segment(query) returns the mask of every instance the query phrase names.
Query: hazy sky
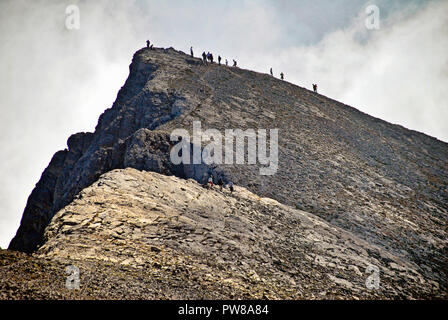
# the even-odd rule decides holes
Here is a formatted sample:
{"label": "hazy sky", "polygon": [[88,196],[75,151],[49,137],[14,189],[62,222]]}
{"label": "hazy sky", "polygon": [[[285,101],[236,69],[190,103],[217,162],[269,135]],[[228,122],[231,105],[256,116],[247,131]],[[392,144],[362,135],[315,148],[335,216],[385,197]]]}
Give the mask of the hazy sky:
{"label": "hazy sky", "polygon": [[[156,46],[171,47],[187,52],[192,44],[197,55],[204,50],[209,50],[225,58],[237,60],[240,67],[268,73],[271,66],[276,76],[284,71],[286,80],[307,88],[316,82],[321,93],[355,107],[369,114],[448,141],[448,1],[387,0],[369,1],[358,0],[202,1],[152,1],[108,0],[100,1],[0,0],[0,136],[2,164],[0,168],[0,247],[6,247],[15,233],[28,197],[55,151],[66,148],[67,138],[73,133],[93,130],[101,113],[112,104],[127,77],[133,52],[144,46],[148,37]],[[374,3],[380,10],[380,30],[369,30],[365,27],[366,7]],[[76,4],[80,11],[80,30],[66,29],[66,6]]]}

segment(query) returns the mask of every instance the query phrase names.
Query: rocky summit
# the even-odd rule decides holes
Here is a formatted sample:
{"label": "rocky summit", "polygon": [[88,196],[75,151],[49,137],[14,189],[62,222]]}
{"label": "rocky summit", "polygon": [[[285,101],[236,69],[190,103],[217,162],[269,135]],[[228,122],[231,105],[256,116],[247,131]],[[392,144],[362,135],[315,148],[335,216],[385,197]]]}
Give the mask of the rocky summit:
{"label": "rocky summit", "polygon": [[[322,95],[266,74],[205,62],[176,50],[155,48],[137,50],[130,66],[130,73],[113,106],[102,114],[94,133],[77,133],[68,139],[68,148],[55,154],[29,198],[17,233],[7,250],[0,251],[0,298],[103,298],[198,299],[203,298],[334,299],[427,299],[448,297],[448,254],[447,239],[448,199],[448,144],[423,134],[380,120]],[[266,164],[249,162],[217,164],[202,160],[195,163],[175,163],[169,155],[178,142],[170,138],[173,131],[182,129],[193,136],[193,123],[200,123],[202,132],[224,132],[228,130],[267,130],[278,129],[278,163],[272,175],[259,174]],[[66,288],[66,265],[79,268],[80,288],[73,290]],[[210,175],[235,184],[235,190],[203,187]],[[198,145],[190,141],[186,145],[192,156]],[[206,139],[199,142],[201,148],[208,144]]]}

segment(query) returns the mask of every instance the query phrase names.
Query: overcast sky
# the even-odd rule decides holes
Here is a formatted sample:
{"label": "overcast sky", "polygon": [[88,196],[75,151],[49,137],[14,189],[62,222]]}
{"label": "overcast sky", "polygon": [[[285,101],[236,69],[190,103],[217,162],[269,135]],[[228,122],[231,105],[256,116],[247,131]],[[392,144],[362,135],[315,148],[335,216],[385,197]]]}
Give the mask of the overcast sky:
{"label": "overcast sky", "polygon": [[[307,88],[316,82],[321,93],[355,107],[371,115],[448,141],[448,1],[380,0],[376,1],[350,0],[210,1],[192,0],[167,1],[119,0],[96,1],[0,0],[0,136],[2,164],[0,168],[0,247],[5,248],[15,233],[28,197],[55,151],[66,148],[67,138],[73,133],[93,130],[101,113],[111,106],[127,77],[132,56],[149,38],[156,46],[171,47],[187,52],[192,44],[196,54],[208,50],[230,60],[236,58],[240,67],[268,73],[271,66],[276,76],[284,71],[286,80]],[[368,30],[365,25],[367,17],[365,8],[374,3],[380,10],[380,30]],[[66,29],[66,6],[76,4],[80,11],[80,30]]]}

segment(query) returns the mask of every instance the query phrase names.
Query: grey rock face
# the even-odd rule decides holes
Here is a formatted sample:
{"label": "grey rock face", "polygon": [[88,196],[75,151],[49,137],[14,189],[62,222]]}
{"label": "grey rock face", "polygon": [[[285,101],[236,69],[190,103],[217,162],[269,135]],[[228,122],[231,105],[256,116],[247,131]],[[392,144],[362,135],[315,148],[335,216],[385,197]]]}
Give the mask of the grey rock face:
{"label": "grey rock face", "polygon": [[[113,286],[105,288],[106,280],[96,287],[85,280],[83,291],[95,296],[127,298],[145,298],[150,293],[153,298],[225,298],[314,299],[391,299],[403,297],[422,298],[447,297],[436,282],[422,276],[417,265],[370,244],[312,214],[283,205],[272,199],[260,197],[237,185],[233,193],[227,188],[206,189],[195,181],[127,168],[123,170],[113,170],[101,176],[98,181],[81,191],[74,201],[56,214],[45,231],[45,243],[33,256],[79,266],[83,273],[95,272],[95,278],[103,277],[98,267],[108,263],[115,268],[122,266],[132,268],[134,273],[118,278],[110,268],[106,275]],[[380,269],[378,286],[375,290],[365,285],[370,274],[369,265]],[[154,293],[156,285],[140,280],[145,278],[163,281],[165,277],[171,279],[171,283],[163,283],[163,292]],[[200,287],[207,283],[214,287]],[[125,282],[129,288],[122,287]]]}
{"label": "grey rock face", "polygon": [[[267,75],[241,69],[207,64],[172,49],[142,50],[134,55],[129,77],[121,89],[113,106],[102,114],[94,133],[77,135],[69,139],[69,149],[56,153],[30,197],[17,234],[10,245],[11,249],[32,252],[41,244],[44,230],[55,213],[70,203],[77,193],[97,180],[101,174],[117,168],[131,167],[200,180],[206,172],[213,171],[261,196],[275,199],[286,205],[313,213],[333,225],[348,231],[368,242],[418,265],[423,276],[431,278],[447,290],[448,268],[447,247],[448,195],[446,184],[448,180],[448,144],[420,133],[369,116],[351,107],[305,89]],[[279,129],[279,168],[274,176],[259,176],[259,165],[215,165],[209,168],[204,165],[176,167],[169,162],[167,151],[173,143],[167,138],[172,129],[182,128],[191,132],[193,120],[201,121],[203,131],[211,127],[222,132],[226,129]]]}
{"label": "grey rock face", "polygon": [[[166,66],[162,72],[158,71],[163,65],[144,61],[145,54],[141,51],[136,53],[130,68],[130,75],[125,84],[118,93],[117,99],[112,108],[105,111],[100,117],[95,133],[79,133],[71,136],[68,140],[68,149],[56,153],[28,200],[18,232],[9,245],[9,249],[27,252],[33,252],[42,242],[42,235],[52,216],[71,201],[76,193],[97,180],[101,174],[116,168],[132,167],[170,174],[176,174],[182,177],[195,177],[199,182],[204,175],[214,171],[203,165],[187,166],[185,170],[168,164],[169,154],[163,154],[163,159],[152,154],[150,150],[162,155],[170,144],[168,135],[149,135],[156,140],[152,141],[151,149],[145,149],[146,143],[141,140],[147,138],[139,129],[144,128],[153,129],[179,115],[190,107],[196,105],[199,97],[189,98],[170,90],[167,84],[169,73],[176,74],[176,66]],[[197,174],[190,173],[193,169]],[[135,147],[141,142],[140,147]]]}
{"label": "grey rock face", "polygon": [[[170,141],[170,136],[165,132],[153,131],[146,129],[139,129],[124,141],[122,140],[108,148],[97,148],[93,145],[89,150],[86,146],[92,136],[91,134],[77,134],[69,138],[69,150],[58,152],[44,173],[39,183],[30,198],[17,234],[11,243],[9,249],[30,252],[34,251],[37,245],[43,242],[42,233],[56,211],[64,207],[72,201],[74,196],[85,187],[95,182],[102,173],[117,168],[123,168],[127,167],[170,175],[175,175],[182,178],[192,178],[204,184],[209,175],[223,176],[223,173],[219,173],[205,164],[185,164],[174,165],[170,159],[170,150],[176,142]],[[194,150],[191,144],[190,150]]]}

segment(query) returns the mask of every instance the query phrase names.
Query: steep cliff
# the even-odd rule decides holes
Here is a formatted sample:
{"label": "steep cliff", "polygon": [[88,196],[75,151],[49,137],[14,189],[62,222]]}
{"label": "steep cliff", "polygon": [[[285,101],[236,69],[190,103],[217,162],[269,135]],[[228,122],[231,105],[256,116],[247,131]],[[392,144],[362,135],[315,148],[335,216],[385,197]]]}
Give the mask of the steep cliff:
{"label": "steep cliff", "polygon": [[[100,175],[110,171],[129,167],[203,181],[206,174],[213,173],[246,188],[257,195],[274,199],[285,205],[314,214],[333,226],[349,232],[354,236],[417,266],[415,270],[424,278],[437,282],[446,293],[448,273],[447,234],[448,202],[448,145],[436,139],[372,117],[341,103],[271,76],[237,68],[207,64],[173,49],[141,50],[135,53],[127,81],[121,89],[113,106],[102,114],[94,133],[81,133],[68,138],[68,149],[56,153],[28,200],[19,230],[10,245],[10,249],[28,252],[33,252],[44,243],[44,232],[55,214],[69,204],[80,191],[97,181]],[[169,150],[175,144],[168,139],[172,130],[182,128],[191,132],[193,120],[201,121],[202,129],[216,129],[222,132],[226,129],[279,129],[278,169],[275,175],[268,176],[259,175],[259,165],[239,164],[213,165],[173,165],[169,158]]]}
{"label": "steep cliff", "polygon": [[[0,253],[0,271],[4,276],[0,281],[0,290],[5,298],[35,297],[46,298],[137,298],[202,299],[206,298],[281,299],[357,299],[424,298],[447,297],[436,278],[424,276],[420,267],[413,262],[397,256],[311,214],[282,204],[272,199],[260,197],[237,185],[233,193],[227,188],[206,189],[195,181],[128,168],[123,170],[113,170],[103,175],[94,183],[80,192],[71,203],[54,216],[45,233],[45,242],[33,256],[33,260],[17,263],[17,258]],[[67,264],[79,268],[80,290],[68,290],[65,286],[66,276],[63,272]],[[366,285],[373,273],[369,268],[378,268],[378,289]]]}

